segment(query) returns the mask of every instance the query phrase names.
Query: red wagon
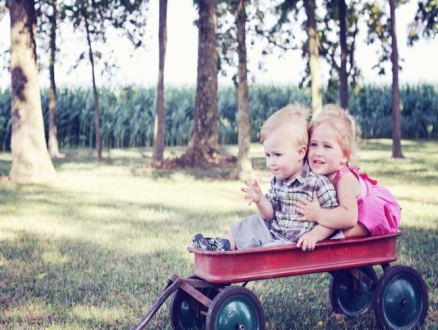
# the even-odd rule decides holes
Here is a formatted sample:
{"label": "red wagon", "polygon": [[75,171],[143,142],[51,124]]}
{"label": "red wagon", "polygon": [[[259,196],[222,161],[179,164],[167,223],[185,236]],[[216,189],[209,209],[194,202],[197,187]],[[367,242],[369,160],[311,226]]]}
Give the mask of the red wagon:
{"label": "red wagon", "polygon": [[[414,268],[401,265],[390,266],[391,262],[397,260],[396,243],[397,236],[402,235],[400,231],[394,234],[319,242],[313,251],[303,251],[294,244],[223,252],[206,251],[188,246],[188,250],[194,254],[195,264],[194,274],[186,278],[181,278],[173,273],[170,277],[168,286],[143,318],[133,329],[138,330],[143,329],[166,299],[172,294],[169,313],[171,325],[175,329],[184,329],[202,328],[208,330],[244,329],[248,330],[265,329],[265,318],[263,308],[257,296],[244,286],[250,281],[327,272],[332,275],[329,286],[330,302],[335,313],[342,313],[351,317],[364,313],[372,306],[377,320],[386,329],[412,329],[423,323],[428,309],[428,295],[425,283],[421,276]],[[384,271],[379,280],[373,266],[380,265]]]}

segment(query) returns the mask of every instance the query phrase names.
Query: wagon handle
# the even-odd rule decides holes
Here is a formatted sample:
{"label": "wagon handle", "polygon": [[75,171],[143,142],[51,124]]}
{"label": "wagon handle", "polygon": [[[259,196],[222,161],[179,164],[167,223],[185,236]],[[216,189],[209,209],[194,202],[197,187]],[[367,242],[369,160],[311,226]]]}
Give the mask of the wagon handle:
{"label": "wagon handle", "polygon": [[[170,295],[178,289],[181,283],[181,278],[173,274],[172,275],[170,281],[169,279],[169,284],[159,297],[158,299],[148,311],[138,324],[133,327],[132,330],[141,330],[145,327],[161,306]],[[170,282],[173,281],[172,285]]]}

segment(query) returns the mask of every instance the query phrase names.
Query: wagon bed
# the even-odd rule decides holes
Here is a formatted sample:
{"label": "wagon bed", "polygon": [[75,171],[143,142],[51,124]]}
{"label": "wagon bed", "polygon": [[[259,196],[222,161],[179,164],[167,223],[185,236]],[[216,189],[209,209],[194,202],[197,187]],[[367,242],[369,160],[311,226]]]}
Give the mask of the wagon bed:
{"label": "wagon bed", "polygon": [[212,283],[225,284],[308,274],[375,265],[384,265],[397,260],[396,238],[402,234],[399,230],[397,233],[380,236],[372,236],[360,238],[350,238],[338,240],[327,240],[318,243],[314,251],[303,251],[294,244],[221,252],[206,251],[190,246],[186,248],[194,254],[195,264],[194,275]]}

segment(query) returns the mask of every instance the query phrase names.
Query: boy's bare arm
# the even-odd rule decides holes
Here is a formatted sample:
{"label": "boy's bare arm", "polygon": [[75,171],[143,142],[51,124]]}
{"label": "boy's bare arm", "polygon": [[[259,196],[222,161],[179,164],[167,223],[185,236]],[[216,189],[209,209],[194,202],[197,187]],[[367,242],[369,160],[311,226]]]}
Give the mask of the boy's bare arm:
{"label": "boy's bare arm", "polygon": [[245,181],[246,187],[241,188],[242,191],[246,193],[245,197],[248,201],[248,205],[254,202],[257,206],[259,213],[267,220],[273,220],[275,217],[275,213],[273,207],[271,203],[263,194],[257,180],[251,181],[253,182]]}
{"label": "boy's bare arm", "polygon": [[275,219],[275,214],[274,209],[270,201],[264,196],[262,196],[261,200],[257,203],[256,204],[259,212],[265,219],[270,221]]}

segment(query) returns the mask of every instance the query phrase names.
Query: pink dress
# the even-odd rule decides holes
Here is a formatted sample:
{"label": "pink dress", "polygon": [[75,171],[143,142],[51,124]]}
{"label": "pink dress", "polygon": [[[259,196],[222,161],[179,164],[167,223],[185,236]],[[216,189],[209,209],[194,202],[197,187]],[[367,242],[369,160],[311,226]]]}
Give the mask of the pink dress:
{"label": "pink dress", "polygon": [[339,181],[345,173],[352,172],[358,179],[361,185],[361,193],[359,197],[357,197],[358,207],[358,221],[365,225],[371,234],[372,235],[379,235],[397,232],[401,217],[401,207],[388,189],[378,185],[376,180],[371,179],[364,173],[359,173],[359,168],[345,167],[337,173],[333,183],[336,190]]}

